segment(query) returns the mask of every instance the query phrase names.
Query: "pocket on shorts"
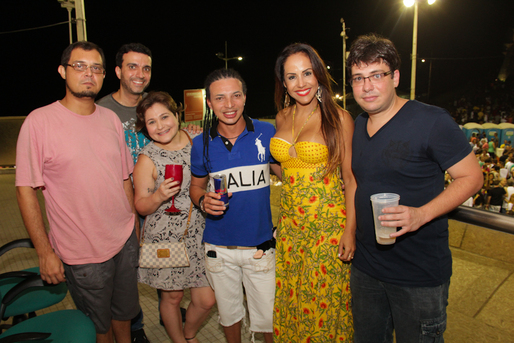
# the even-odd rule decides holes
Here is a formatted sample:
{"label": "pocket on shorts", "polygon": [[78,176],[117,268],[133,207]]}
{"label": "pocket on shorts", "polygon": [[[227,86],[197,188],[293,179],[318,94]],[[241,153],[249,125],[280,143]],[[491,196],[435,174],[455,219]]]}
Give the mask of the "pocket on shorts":
{"label": "pocket on shorts", "polygon": [[105,285],[105,280],[107,279],[103,274],[102,264],[86,264],[84,265],[77,265],[71,266],[72,279],[78,287],[89,290],[93,290],[102,289]]}
{"label": "pocket on shorts", "polygon": [[265,252],[265,254],[260,259],[250,258],[250,263],[252,267],[255,272],[261,272],[266,273],[270,272],[270,271],[274,273],[275,271],[275,249],[270,249]]}
{"label": "pocket on shorts", "polygon": [[420,343],[434,343],[443,342],[443,334],[446,329],[447,317],[446,313],[439,317],[427,320],[421,320],[421,330]]}
{"label": "pocket on shorts", "polygon": [[126,247],[127,251],[130,257],[131,264],[134,268],[139,266],[139,243],[137,239],[137,236],[134,230],[126,243]]}
{"label": "pocket on shorts", "polygon": [[[224,266],[224,261],[220,258],[219,253],[213,245],[205,243],[205,261],[206,269],[211,273],[218,273],[222,271]],[[209,251],[213,251],[216,253],[216,257],[209,256],[208,253]]]}

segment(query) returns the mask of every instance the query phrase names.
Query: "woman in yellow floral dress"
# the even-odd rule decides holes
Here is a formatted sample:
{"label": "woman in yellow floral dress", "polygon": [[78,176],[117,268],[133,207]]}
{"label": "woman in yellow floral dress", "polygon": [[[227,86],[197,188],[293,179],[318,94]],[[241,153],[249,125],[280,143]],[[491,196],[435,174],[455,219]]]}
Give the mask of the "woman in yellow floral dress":
{"label": "woman in yellow floral dress", "polygon": [[[278,58],[275,67],[275,101],[279,111],[276,118],[277,131],[271,142],[270,151],[282,167],[282,187],[280,220],[277,232],[276,265],[276,291],[274,321],[274,342],[353,342],[353,324],[350,305],[350,264],[355,248],[355,232],[356,228],[354,202],[356,182],[351,169],[351,141],[354,127],[352,117],[334,102],[330,83],[332,80],[323,61],[311,46],[304,44],[292,44],[284,49]],[[346,188],[343,193],[341,177]]]}

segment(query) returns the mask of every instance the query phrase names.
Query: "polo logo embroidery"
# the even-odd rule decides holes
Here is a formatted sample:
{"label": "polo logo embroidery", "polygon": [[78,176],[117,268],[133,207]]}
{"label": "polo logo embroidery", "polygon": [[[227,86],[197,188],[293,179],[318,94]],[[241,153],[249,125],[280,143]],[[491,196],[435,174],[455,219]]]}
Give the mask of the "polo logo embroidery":
{"label": "polo logo embroidery", "polygon": [[265,158],[265,156],[266,148],[262,145],[262,141],[259,139],[262,134],[262,132],[255,141],[255,145],[257,146],[258,152],[258,160],[261,162],[263,162]]}

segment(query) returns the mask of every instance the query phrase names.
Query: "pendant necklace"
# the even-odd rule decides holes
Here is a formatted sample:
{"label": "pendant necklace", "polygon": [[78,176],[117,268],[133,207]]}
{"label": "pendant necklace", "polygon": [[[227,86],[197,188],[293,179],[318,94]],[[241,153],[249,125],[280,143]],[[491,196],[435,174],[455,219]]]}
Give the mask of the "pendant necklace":
{"label": "pendant necklace", "polygon": [[[299,131],[297,136],[294,138],[293,143],[292,145],[294,146],[297,140],[303,129],[311,117],[315,112],[318,109],[319,103],[318,104],[315,108],[309,115],[305,121],[303,125]],[[295,106],[293,110],[292,119],[292,137],[295,137],[294,134],[294,117],[296,109],[296,103]]]}

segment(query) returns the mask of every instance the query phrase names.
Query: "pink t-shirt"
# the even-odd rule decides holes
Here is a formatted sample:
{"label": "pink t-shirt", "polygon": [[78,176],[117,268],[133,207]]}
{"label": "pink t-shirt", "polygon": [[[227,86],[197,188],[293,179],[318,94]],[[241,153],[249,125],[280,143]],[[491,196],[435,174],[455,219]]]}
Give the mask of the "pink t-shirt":
{"label": "pink t-shirt", "polygon": [[127,241],[134,228],[134,217],[123,186],[123,180],[128,179],[133,170],[133,162],[127,148],[121,123],[117,116],[113,111],[97,105],[95,112],[88,116],[79,115],[67,109],[58,101],[47,106],[34,110],[25,120],[20,131],[17,145],[16,168],[16,186],[29,186],[33,188],[42,187],[50,227],[49,236],[50,242],[57,255],[69,265],[104,262],[118,253]]}

